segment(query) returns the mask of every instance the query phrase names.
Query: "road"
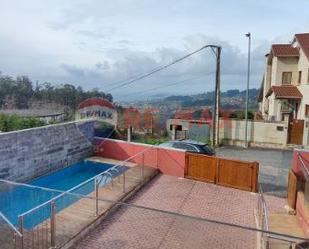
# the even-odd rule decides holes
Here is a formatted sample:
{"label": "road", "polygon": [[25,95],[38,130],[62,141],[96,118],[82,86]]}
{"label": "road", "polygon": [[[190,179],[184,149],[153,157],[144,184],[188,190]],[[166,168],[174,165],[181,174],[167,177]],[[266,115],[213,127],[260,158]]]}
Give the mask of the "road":
{"label": "road", "polygon": [[244,148],[229,146],[224,146],[217,149],[216,152],[218,156],[222,156],[226,158],[231,158],[241,160],[251,161],[255,161],[259,162],[260,166],[259,171],[259,181],[262,185],[263,191],[266,193],[271,194],[276,196],[285,197],[286,193],[288,172],[291,166],[293,150],[264,149],[256,148]]}

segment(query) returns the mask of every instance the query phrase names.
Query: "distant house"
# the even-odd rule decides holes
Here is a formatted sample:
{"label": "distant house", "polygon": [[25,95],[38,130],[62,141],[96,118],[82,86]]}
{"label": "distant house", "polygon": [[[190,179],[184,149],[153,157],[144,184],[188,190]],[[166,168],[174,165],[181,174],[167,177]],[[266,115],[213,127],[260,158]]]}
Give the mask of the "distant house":
{"label": "distant house", "polygon": [[289,116],[289,120],[304,120],[309,114],[309,33],[305,33],[301,34],[295,34],[292,42],[288,44],[273,44],[270,51],[266,56],[266,65],[259,97],[259,108],[262,115],[265,120],[278,121],[284,120],[285,116]]}
{"label": "distant house", "polygon": [[169,136],[172,140],[191,139],[206,142],[210,140],[210,121],[202,120],[177,119],[168,119],[166,122],[166,128]]}

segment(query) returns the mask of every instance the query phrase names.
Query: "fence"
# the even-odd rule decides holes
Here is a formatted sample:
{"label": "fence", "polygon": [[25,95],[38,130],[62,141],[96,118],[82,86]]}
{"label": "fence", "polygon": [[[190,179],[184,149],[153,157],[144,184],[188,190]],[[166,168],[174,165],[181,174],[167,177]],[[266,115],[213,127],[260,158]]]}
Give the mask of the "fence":
{"label": "fence", "polygon": [[[68,199],[77,199],[78,202],[83,203],[84,209],[72,204],[67,210],[57,211],[48,219],[36,226],[35,228],[23,230],[23,244],[19,247],[8,247],[18,249],[20,248],[43,249],[52,247],[53,242],[56,248],[63,246],[79,249],[92,248],[178,248],[216,248],[220,249],[227,248],[248,248],[250,249],[261,248],[265,249],[272,248],[271,238],[280,239],[280,243],[284,248],[288,248],[292,244],[303,241],[303,238],[298,238],[272,232],[267,229],[267,226],[257,228],[198,217],[138,205],[128,202],[115,202],[101,198],[70,192],[62,192],[62,200],[58,199],[50,202],[50,207],[57,210],[57,206],[61,206],[61,202]],[[101,220],[97,218],[98,224],[86,237],[80,236],[79,240],[74,244],[67,244],[71,239],[83,234],[81,232],[90,222],[86,217],[96,218],[96,202],[100,208],[113,205],[113,211]],[[46,211],[43,204],[41,207],[26,214],[23,218],[24,222],[31,215],[33,219],[40,220],[41,215]],[[265,205],[260,205],[262,217],[261,222],[265,222],[266,212]],[[264,241],[257,239],[259,234],[263,234]],[[265,200],[261,199],[264,204]]]}
{"label": "fence", "polygon": [[209,182],[224,186],[231,187],[239,189],[253,192],[257,192],[258,172],[259,166],[257,162],[250,162],[213,157],[209,156],[191,153],[186,153],[186,162],[185,177],[201,181]]}
{"label": "fence", "polygon": [[[5,191],[13,186],[18,187],[22,187],[31,189],[32,195],[39,197],[43,194],[50,196],[51,199],[19,215],[16,224],[18,233],[21,237],[19,246],[17,248],[15,243],[9,243],[16,237],[14,233],[10,236],[0,237],[8,244],[7,248],[40,249],[63,246],[89,226],[96,221],[113,206],[115,200],[108,198],[124,196],[143,184],[150,176],[149,169],[146,165],[149,156],[152,156],[151,151],[154,147],[149,147],[144,150],[105,171],[67,191],[63,191],[55,190],[1,180],[2,185],[7,184],[1,188]],[[128,164],[133,163],[136,165],[132,168],[128,168]],[[11,202],[14,202],[14,197],[10,196]],[[105,201],[100,201],[100,198],[107,198]]]}
{"label": "fence", "polygon": [[[259,242],[260,244],[262,249],[279,248],[287,248],[291,249],[296,247],[294,246],[299,242],[300,242],[298,239],[290,237],[286,237],[279,234],[270,233],[268,218],[269,219],[267,206],[264,195],[261,185],[259,186],[257,210],[257,222],[258,228],[262,231],[258,234]],[[301,246],[297,248],[302,248]]]}
{"label": "fence", "polygon": [[2,249],[20,248],[22,240],[22,235],[8,219],[0,212],[0,244]]}

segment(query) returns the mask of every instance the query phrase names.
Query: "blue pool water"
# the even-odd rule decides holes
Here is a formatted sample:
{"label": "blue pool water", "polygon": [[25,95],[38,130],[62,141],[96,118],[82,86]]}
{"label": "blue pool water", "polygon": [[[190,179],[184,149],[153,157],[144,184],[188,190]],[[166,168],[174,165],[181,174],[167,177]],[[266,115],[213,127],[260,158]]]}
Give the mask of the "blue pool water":
{"label": "blue pool water", "polygon": [[[29,182],[27,184],[43,187],[65,191],[70,189],[87,180],[111,168],[114,165],[84,161],[41,177]],[[20,186],[16,186],[0,194],[0,211],[16,226],[18,222],[18,215],[19,215],[55,197],[60,195],[60,193],[55,191],[50,191]],[[50,206],[46,205],[46,206],[39,209],[39,210],[24,217],[24,228],[30,228],[40,223],[50,216]],[[64,208],[78,200],[79,198],[75,196],[65,195],[55,200],[56,211],[58,212]],[[88,194],[94,191],[94,181],[91,181],[75,190],[74,193],[83,194]]]}

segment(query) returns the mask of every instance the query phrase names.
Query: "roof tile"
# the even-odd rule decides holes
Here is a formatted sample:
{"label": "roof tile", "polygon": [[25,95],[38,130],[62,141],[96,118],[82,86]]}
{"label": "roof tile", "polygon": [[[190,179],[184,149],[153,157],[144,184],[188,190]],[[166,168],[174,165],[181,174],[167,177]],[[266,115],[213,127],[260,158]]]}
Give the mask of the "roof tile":
{"label": "roof tile", "polygon": [[266,96],[267,97],[271,95],[273,93],[275,94],[275,98],[278,99],[301,99],[303,96],[296,86],[290,85],[283,85],[279,86],[272,86],[267,93]]}
{"label": "roof tile", "polygon": [[292,45],[288,44],[273,44],[272,47],[272,51],[273,55],[278,57],[293,56],[299,56],[299,51],[298,49],[293,47]]}
{"label": "roof tile", "polygon": [[301,34],[295,34],[295,37],[303,51],[304,51],[305,54],[309,61],[309,33],[303,33]]}

